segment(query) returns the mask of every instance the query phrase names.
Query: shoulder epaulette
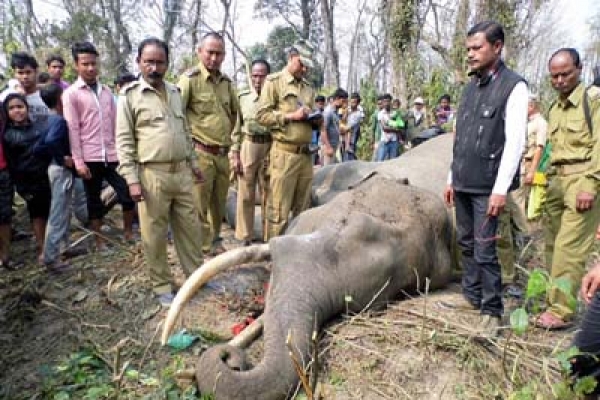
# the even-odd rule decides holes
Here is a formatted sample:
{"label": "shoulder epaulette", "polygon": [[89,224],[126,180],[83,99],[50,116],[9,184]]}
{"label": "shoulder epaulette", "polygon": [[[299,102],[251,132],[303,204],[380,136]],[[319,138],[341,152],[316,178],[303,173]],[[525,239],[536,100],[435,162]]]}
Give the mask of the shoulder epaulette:
{"label": "shoulder epaulette", "polygon": [[200,72],[200,68],[197,66],[194,67],[186,71],[185,74],[188,77],[193,77],[199,74]]}
{"label": "shoulder epaulette", "polygon": [[120,89],[119,95],[125,95],[127,92],[135,87],[139,86],[140,82],[136,80],[128,83]]}
{"label": "shoulder epaulette", "polygon": [[230,82],[232,82],[232,79],[226,74],[222,73],[222,79],[226,80]]}
{"label": "shoulder epaulette", "polygon": [[269,74],[266,78],[266,80],[271,81],[273,81],[277,79],[281,76],[281,70],[280,72],[276,72],[272,74]]}
{"label": "shoulder epaulette", "polygon": [[588,95],[591,101],[592,100],[596,100],[600,98],[600,88],[596,86],[592,85],[587,90]]}
{"label": "shoulder epaulette", "polygon": [[240,98],[247,95],[251,94],[251,90],[247,88],[248,89],[244,89],[238,92],[238,98]]}

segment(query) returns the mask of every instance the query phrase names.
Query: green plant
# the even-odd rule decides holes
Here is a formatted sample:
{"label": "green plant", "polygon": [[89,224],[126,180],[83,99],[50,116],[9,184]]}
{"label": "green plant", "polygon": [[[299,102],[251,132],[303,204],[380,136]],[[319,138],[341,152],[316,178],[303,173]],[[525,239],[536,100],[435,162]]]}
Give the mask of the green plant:
{"label": "green plant", "polygon": [[[564,294],[567,298],[568,304],[571,309],[575,310],[577,306],[577,301],[572,292],[572,282],[566,278],[552,279],[547,272],[539,269],[536,269],[529,274],[524,303],[530,305],[534,314],[539,312],[539,304],[545,297],[547,292],[551,290],[558,290]],[[510,316],[510,321],[512,329],[517,335],[521,335],[527,331],[529,324],[529,313],[525,307],[519,307],[512,312]]]}
{"label": "green plant", "polygon": [[[581,354],[575,346],[553,354],[554,360],[559,364],[561,373],[563,379],[552,386],[552,391],[556,399],[563,400],[578,398],[590,393],[595,389],[597,382],[593,377],[586,377],[574,379],[571,374],[572,359]],[[540,311],[540,304],[550,290],[559,290],[567,299],[569,308],[575,310],[577,306],[577,300],[573,294],[571,281],[565,278],[552,279],[545,270],[536,269],[529,274],[524,303],[530,305],[531,311],[535,314]],[[510,316],[510,322],[513,332],[518,335],[524,334],[529,326],[529,311],[523,306],[514,310]],[[510,395],[510,400],[536,400],[538,391],[537,386],[539,382],[531,382]]]}
{"label": "green plant", "polygon": [[56,400],[79,399],[91,400],[108,399],[114,396],[115,390],[111,383],[111,377],[108,368],[101,359],[92,351],[88,350],[84,350],[73,354],[53,367],[47,367],[42,369],[46,374],[43,391],[45,397]]}

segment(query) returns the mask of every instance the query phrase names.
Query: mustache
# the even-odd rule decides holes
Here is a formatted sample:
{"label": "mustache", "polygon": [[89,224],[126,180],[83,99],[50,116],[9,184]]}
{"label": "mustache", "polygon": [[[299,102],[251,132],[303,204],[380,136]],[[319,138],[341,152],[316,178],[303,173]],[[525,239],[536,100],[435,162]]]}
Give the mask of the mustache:
{"label": "mustache", "polygon": [[147,76],[150,78],[161,78],[164,76],[160,73],[155,71],[156,72],[152,72]]}

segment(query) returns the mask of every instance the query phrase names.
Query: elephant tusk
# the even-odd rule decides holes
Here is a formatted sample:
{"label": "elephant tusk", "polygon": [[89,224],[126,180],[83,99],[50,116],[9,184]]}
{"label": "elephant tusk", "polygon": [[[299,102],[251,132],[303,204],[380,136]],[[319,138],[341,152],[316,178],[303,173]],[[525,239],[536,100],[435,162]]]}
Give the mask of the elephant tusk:
{"label": "elephant tusk", "polygon": [[208,261],[195,271],[186,281],[178,292],[169,309],[163,329],[161,340],[163,346],[166,344],[178,317],[186,303],[195,295],[197,291],[211,279],[218,274],[236,265],[253,262],[259,262],[267,260],[270,258],[269,244],[258,245],[230,250]]}
{"label": "elephant tusk", "polygon": [[228,342],[229,345],[235,347],[242,349],[247,348],[262,333],[263,328],[264,324],[263,319],[264,321],[263,314],[242,331]]}

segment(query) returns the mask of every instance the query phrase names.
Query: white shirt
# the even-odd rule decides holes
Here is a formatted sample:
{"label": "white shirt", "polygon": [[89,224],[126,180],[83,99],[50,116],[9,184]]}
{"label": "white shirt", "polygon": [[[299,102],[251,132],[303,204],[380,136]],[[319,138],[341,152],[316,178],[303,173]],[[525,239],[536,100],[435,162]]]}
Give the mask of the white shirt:
{"label": "white shirt", "polygon": [[[492,194],[506,195],[515,175],[520,162],[525,142],[527,130],[528,89],[526,83],[522,81],[515,85],[508,98],[505,114],[505,143],[495,183],[492,190]],[[450,171],[447,182],[450,186],[452,183],[452,172]]]}
{"label": "white shirt", "polygon": [[378,112],[378,120],[381,127],[381,137],[380,141],[385,143],[397,141],[397,136],[395,133],[385,132],[384,128],[388,123],[391,117],[390,112],[385,109],[383,109]]}

